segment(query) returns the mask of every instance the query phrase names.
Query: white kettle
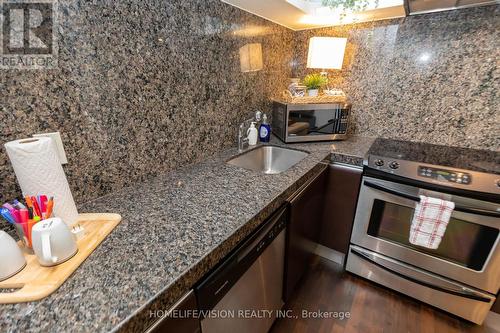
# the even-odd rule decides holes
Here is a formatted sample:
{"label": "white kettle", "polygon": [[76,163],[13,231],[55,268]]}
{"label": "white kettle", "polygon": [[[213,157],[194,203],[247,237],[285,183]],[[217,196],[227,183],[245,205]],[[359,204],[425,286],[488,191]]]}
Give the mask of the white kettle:
{"label": "white kettle", "polygon": [[14,275],[24,268],[26,264],[25,258],[21,250],[15,240],[8,234],[4,231],[0,229],[0,281],[4,280]]}
{"label": "white kettle", "polygon": [[59,218],[51,218],[42,221],[34,225],[32,231],[32,240],[33,250],[35,253],[39,262],[43,266],[53,266],[61,263],[73,257],[77,252],[78,248],[74,237],[66,224]]}

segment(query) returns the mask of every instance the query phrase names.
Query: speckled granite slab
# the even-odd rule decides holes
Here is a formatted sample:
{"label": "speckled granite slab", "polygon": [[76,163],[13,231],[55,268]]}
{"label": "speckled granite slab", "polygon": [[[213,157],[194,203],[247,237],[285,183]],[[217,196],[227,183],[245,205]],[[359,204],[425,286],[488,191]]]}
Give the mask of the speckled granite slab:
{"label": "speckled granite slab", "polygon": [[[368,149],[376,138],[374,138],[363,136],[351,136],[348,140],[342,141],[337,141],[309,143],[299,143],[287,144],[287,146],[305,150],[309,149],[325,151],[330,151],[330,161],[332,162],[348,164],[361,167],[363,166],[363,160]],[[284,143],[274,136],[271,142],[275,144],[282,144]]]}
{"label": "speckled granite slab", "polygon": [[500,152],[445,146],[430,144],[378,138],[374,142],[370,148],[368,154],[390,158],[406,160],[450,167],[495,174],[500,174]]}
{"label": "speckled granite slab", "polygon": [[333,85],[342,88],[348,95],[352,104],[352,132],[363,135],[479,149],[500,150],[500,67],[497,62],[500,57],[499,39],[500,4],[488,6],[412,16],[404,18],[300,31],[295,33],[295,75],[300,76],[319,70],[306,68],[306,63],[309,38],[315,36],[344,37],[348,39],[342,70],[329,70],[329,78]]}
{"label": "speckled granite slab", "polygon": [[[497,45],[500,35],[498,25],[500,6],[491,6],[330,28],[294,32],[216,0],[198,1],[82,1],[60,0],[58,21],[59,69],[35,71],[0,70],[0,143],[42,132],[61,131],[69,161],[65,169],[77,203],[89,200],[187,164],[194,163],[232,145],[238,124],[257,108],[269,110],[269,97],[280,94],[287,85],[293,69],[296,75],[306,75],[306,66],[308,38],[314,36],[349,37],[343,71],[331,71],[330,80],[345,90],[353,103],[352,132],[368,136],[393,138],[483,149],[498,150],[500,146],[500,86],[500,70],[495,61],[500,55]],[[239,49],[248,43],[262,43],[264,69],[254,72],[241,72]],[[3,184],[0,202],[20,195],[12,169],[3,149],[0,149],[0,177]]]}
{"label": "speckled granite slab", "polygon": [[[317,173],[322,166],[321,162],[334,150],[335,154],[363,157],[373,140],[369,138],[354,137],[348,141],[331,143],[294,144],[289,146],[310,152],[307,157],[289,170],[277,175],[267,175],[228,165],[224,162],[237,153],[234,148],[201,163],[186,167],[84,204],[80,209],[86,212],[119,212],[124,219],[116,229],[54,294],[38,302],[0,306],[0,332],[36,332],[43,331],[72,332],[141,331],[154,321],[150,316],[150,310],[166,310],[199,279],[219,262],[235,245],[249,234],[303,184]],[[272,144],[281,144],[275,138]]]}
{"label": "speckled granite slab", "polygon": [[[257,109],[268,110],[269,97],[287,87],[293,46],[292,31],[217,0],[148,0],[90,1],[58,0],[58,68],[53,70],[0,70],[0,178],[2,182],[0,202],[20,196],[13,171],[3,149],[3,143],[42,132],[60,131],[69,162],[65,170],[76,201],[83,202],[150,178],[181,166],[199,161],[233,145],[239,123]],[[248,43],[261,43],[263,70],[242,73],[239,49]]]}

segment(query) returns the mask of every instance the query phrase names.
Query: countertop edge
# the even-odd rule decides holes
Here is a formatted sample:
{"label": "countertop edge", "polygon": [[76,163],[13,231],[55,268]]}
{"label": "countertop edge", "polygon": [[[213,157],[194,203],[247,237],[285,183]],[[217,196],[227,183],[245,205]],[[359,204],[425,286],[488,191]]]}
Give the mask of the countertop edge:
{"label": "countertop edge", "polygon": [[123,320],[110,331],[119,333],[129,332],[145,331],[159,319],[153,318],[150,314],[155,311],[167,311],[204,276],[208,273],[228,254],[243,240],[248,236],[277,209],[285,204],[287,199],[291,196],[303,185],[317,175],[329,161],[324,161],[330,158],[331,153],[327,153],[323,159],[317,163],[289,187],[285,189],[258,213],[221,243],[204,256],[201,260],[194,264],[183,274],[150,299],[133,313]]}

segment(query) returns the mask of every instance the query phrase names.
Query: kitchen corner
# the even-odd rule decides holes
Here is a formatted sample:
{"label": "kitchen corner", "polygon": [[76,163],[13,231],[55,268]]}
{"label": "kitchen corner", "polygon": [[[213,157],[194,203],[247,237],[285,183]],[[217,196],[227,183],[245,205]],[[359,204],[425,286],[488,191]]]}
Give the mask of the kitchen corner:
{"label": "kitchen corner", "polygon": [[[344,142],[295,144],[291,147],[310,152],[306,158],[290,169],[278,175],[267,175],[227,165],[225,161],[238,152],[234,148],[199,163],[190,165],[150,180],[85,203],[79,207],[80,211],[120,212],[123,220],[116,229],[54,294],[38,302],[9,305],[0,305],[2,331],[20,330],[25,331],[43,330],[74,331],[143,331],[155,320],[150,315],[150,311],[167,309],[274,211],[307,180],[314,177],[323,160],[331,156],[335,161],[359,163],[374,139],[354,136]],[[282,144],[277,139],[273,139],[271,144]],[[257,184],[268,184],[264,187]]]}
{"label": "kitchen corner", "polygon": [[500,330],[500,53],[499,0],[226,0],[140,1],[0,0],[0,182],[0,332],[289,333],[403,332],[496,333]]}

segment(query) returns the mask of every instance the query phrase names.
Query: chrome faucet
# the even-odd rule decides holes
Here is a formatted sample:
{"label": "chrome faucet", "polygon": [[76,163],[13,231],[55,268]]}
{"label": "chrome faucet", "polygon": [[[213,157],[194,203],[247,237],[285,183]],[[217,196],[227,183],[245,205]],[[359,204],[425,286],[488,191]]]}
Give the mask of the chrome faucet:
{"label": "chrome faucet", "polygon": [[259,122],[261,119],[262,112],[260,111],[256,111],[255,114],[254,118],[252,118],[245,120],[239,125],[238,132],[238,150],[240,153],[243,152],[245,144],[248,145],[248,138],[247,134],[246,134],[250,125],[246,126],[245,125],[246,123],[250,123],[254,121]]}

